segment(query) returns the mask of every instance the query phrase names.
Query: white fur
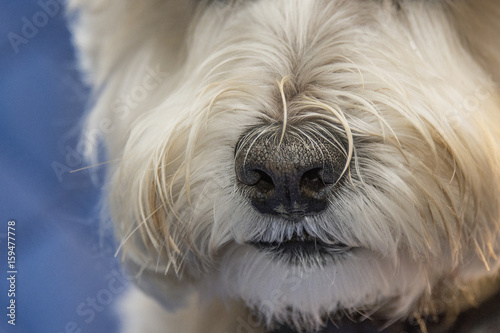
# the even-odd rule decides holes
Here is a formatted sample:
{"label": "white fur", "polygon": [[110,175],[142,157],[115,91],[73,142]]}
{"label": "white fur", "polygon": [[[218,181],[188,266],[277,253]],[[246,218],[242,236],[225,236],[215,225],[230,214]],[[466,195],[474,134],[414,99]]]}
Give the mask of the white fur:
{"label": "white fur", "polygon": [[[443,284],[458,292],[488,280],[498,269],[500,194],[500,102],[496,80],[500,78],[500,44],[498,40],[500,5],[495,0],[417,1],[323,1],[291,0],[218,2],[161,0],[70,0],[70,10],[78,15],[74,30],[88,82],[95,88],[95,102],[83,138],[93,144],[103,141],[111,163],[109,167],[109,203],[124,263],[140,289],[173,313],[161,316],[161,308],[137,290],[128,299],[130,319],[124,332],[231,332],[250,324],[248,318],[254,310],[265,318],[252,328],[260,332],[283,320],[299,329],[320,329],[325,315],[337,312],[374,314],[391,321],[467,308],[459,297],[436,309]],[[331,198],[328,211],[295,225],[258,214],[236,189],[233,149],[245,129],[260,122],[294,127],[323,125],[349,142],[349,184]],[[301,229],[325,241],[328,235],[357,249],[327,265],[291,265],[272,258],[245,243],[252,239],[283,240]],[[475,295],[479,301],[492,292],[493,288]]]}

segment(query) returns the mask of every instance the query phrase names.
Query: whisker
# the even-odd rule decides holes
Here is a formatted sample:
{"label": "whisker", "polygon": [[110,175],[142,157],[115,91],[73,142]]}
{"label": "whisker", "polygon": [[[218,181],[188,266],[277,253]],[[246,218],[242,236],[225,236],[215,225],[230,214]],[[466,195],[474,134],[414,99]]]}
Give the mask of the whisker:
{"label": "whisker", "polygon": [[289,76],[284,76],[280,82],[277,81],[279,88],[282,100],[283,106],[283,124],[282,131],[279,143],[280,146],[282,142],[283,141],[287,125],[288,119],[288,114],[286,96],[284,90],[284,85],[289,78]]}
{"label": "whisker", "polygon": [[162,208],[165,206],[163,204],[156,209],[148,216],[141,221],[142,222],[138,224],[121,242],[116,251],[114,255],[114,257],[117,257],[118,254],[125,244],[132,236],[136,232],[144,225],[145,225],[151,216],[152,216]]}
{"label": "whisker", "polygon": [[69,171],[71,172],[69,173],[73,173],[85,170],[96,167],[103,165],[112,163],[117,162],[122,160],[124,158],[117,158],[119,159],[115,159],[99,163],[88,166],[81,168]]}

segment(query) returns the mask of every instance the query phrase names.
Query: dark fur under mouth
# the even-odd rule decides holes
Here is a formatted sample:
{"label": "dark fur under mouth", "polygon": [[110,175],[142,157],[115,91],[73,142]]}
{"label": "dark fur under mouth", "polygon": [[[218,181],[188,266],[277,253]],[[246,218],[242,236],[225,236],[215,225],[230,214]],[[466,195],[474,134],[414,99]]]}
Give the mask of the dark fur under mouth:
{"label": "dark fur under mouth", "polygon": [[299,236],[295,234],[290,239],[282,241],[267,242],[261,241],[252,241],[248,243],[262,251],[268,252],[276,256],[281,259],[286,259],[291,263],[307,263],[308,259],[312,259],[321,260],[329,258],[335,258],[340,255],[348,254],[354,247],[339,242],[337,243],[326,243],[310,235],[301,235]]}

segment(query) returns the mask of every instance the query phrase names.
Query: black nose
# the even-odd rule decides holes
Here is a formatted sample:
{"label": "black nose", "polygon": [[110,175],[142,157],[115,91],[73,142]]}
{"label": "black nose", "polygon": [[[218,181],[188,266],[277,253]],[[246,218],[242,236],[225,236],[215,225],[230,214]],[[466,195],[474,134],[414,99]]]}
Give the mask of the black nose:
{"label": "black nose", "polygon": [[346,155],[342,142],[329,133],[309,133],[296,129],[288,129],[283,139],[279,130],[273,131],[266,130],[256,127],[242,136],[237,145],[235,155],[235,170],[241,191],[251,202],[256,209],[263,214],[279,215],[288,219],[296,219],[304,216],[317,214],[325,210],[328,204],[328,197],[333,186],[337,184],[346,166]]}

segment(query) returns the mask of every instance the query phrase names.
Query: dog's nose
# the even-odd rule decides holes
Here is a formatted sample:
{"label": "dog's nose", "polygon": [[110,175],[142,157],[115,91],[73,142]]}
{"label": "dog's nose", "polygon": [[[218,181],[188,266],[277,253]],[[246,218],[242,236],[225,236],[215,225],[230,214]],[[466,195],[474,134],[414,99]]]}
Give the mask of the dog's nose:
{"label": "dog's nose", "polygon": [[235,160],[235,171],[242,192],[251,202],[256,209],[263,214],[278,215],[293,220],[304,216],[317,214],[325,210],[328,204],[328,195],[334,184],[338,182],[345,168],[346,156],[339,141],[332,136],[330,140],[327,135],[317,135],[317,133],[305,133],[301,131],[288,131],[283,138],[277,132],[263,133],[258,128],[250,131],[241,137],[236,147]]}

